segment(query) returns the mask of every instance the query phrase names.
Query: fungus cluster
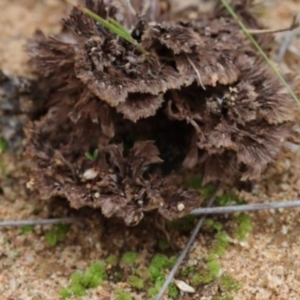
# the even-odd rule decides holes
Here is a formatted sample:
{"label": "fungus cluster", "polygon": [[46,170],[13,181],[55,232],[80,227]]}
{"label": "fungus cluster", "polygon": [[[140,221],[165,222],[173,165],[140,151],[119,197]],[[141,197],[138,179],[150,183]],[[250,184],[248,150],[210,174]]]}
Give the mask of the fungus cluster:
{"label": "fungus cluster", "polygon": [[[86,0],[85,6],[106,20],[117,20],[130,31],[131,35],[148,54],[142,53],[135,47],[109,31],[75,7],[63,24],[62,30],[58,35],[47,37],[39,30],[29,43],[31,62],[37,72],[39,85],[44,97],[42,112],[27,131],[27,155],[31,161],[34,186],[39,190],[42,197],[61,196],[68,199],[72,207],[79,208],[85,206],[100,208],[105,216],[122,218],[127,225],[135,225],[141,220],[145,212],[155,210],[167,219],[182,217],[201,204],[202,200],[197,190],[187,187],[188,179],[197,176],[205,183],[220,181],[226,184],[259,179],[265,168],[274,163],[283,146],[283,142],[289,140],[295,120],[295,104],[235,22],[217,7],[210,14],[200,15],[194,20],[172,18],[167,1],[131,1],[113,0]],[[267,51],[269,46],[269,37],[259,38],[263,48]],[[240,13],[248,16],[247,7],[238,5]],[[259,27],[252,15],[251,26]]]}

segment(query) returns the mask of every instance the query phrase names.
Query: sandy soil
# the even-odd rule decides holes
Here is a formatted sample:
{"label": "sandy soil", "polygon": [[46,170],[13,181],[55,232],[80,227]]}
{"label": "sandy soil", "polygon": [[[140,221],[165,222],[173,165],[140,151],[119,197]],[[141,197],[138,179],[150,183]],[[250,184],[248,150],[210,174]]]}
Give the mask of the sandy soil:
{"label": "sandy soil", "polygon": [[[26,233],[20,228],[0,229],[0,291],[1,299],[21,300],[29,299],[58,300],[61,289],[69,284],[70,275],[77,270],[86,270],[93,262],[113,254],[120,258],[124,252],[135,251],[140,252],[139,267],[146,266],[155,254],[162,252],[168,256],[177,255],[186,242],[189,234],[172,230],[170,235],[174,249],[163,250],[159,249],[159,243],[164,237],[162,233],[155,230],[147,220],[137,228],[126,228],[121,224],[102,219],[99,213],[88,210],[77,212],[69,209],[64,201],[41,202],[36,195],[31,195],[25,186],[28,179],[28,168],[22,158],[7,154],[0,156],[5,165],[7,176],[0,175],[0,219],[7,220],[72,216],[82,216],[84,220],[71,226],[63,240],[54,247],[50,246],[46,235],[53,227],[38,226]],[[248,299],[295,300],[300,299],[300,230],[299,209],[291,209],[250,214],[253,224],[253,230],[249,235],[245,243],[233,238],[220,261],[221,265],[220,275],[226,272],[242,284],[242,288],[232,294],[232,298],[226,298],[219,295],[217,284],[213,282],[209,285],[198,288],[195,294],[179,296],[179,299]],[[0,0],[0,68],[7,73],[15,75],[31,76],[24,46],[36,28],[40,28],[49,33],[59,30],[59,20],[69,9],[61,0]],[[240,197],[248,201],[274,201],[295,199],[299,197],[300,189],[299,169],[300,152],[282,161],[281,173],[257,185],[252,193],[241,192]],[[290,23],[292,14],[300,11],[300,1],[274,1],[267,1],[263,20],[272,27],[284,26]],[[147,299],[146,290],[138,292],[130,287],[124,275],[118,282],[108,279],[97,288],[88,290],[86,296],[72,299],[116,299],[114,290],[119,289],[129,292],[133,299]],[[204,230],[198,237],[188,259],[183,266],[195,265],[197,269],[203,268],[203,255],[208,252],[210,241],[214,237]],[[292,51],[287,56],[286,66],[293,62],[292,68],[296,70],[299,66],[296,52],[300,47],[297,37],[292,44]],[[232,219],[221,218],[225,223],[232,224]],[[278,41],[285,37],[278,35]]]}

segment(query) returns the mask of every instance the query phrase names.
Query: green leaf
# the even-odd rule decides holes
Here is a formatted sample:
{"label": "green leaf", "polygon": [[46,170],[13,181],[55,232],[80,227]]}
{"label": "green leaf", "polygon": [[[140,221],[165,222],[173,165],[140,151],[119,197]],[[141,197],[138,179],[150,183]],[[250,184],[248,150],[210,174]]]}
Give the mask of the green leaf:
{"label": "green leaf", "polygon": [[83,7],[82,9],[81,7],[81,11],[93,19],[111,32],[117,35],[133,45],[137,50],[144,54],[149,55],[149,54],[141,45],[137,43],[137,41],[133,39],[129,32],[118,22],[112,19],[108,21],[104,19],[87,8]]}
{"label": "green leaf", "polygon": [[94,153],[86,152],[85,151],[85,155],[89,160],[93,161],[97,161],[96,160],[98,156],[99,151],[100,150],[96,149],[92,152]]}

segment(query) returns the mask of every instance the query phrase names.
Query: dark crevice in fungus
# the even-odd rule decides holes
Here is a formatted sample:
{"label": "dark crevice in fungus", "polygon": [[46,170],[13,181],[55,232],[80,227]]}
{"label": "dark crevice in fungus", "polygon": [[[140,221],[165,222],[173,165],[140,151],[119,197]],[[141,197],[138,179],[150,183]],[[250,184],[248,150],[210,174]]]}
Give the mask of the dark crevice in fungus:
{"label": "dark crevice in fungus", "polygon": [[[236,24],[218,6],[211,14],[201,15],[195,20],[174,20],[165,1],[154,1],[151,7],[142,6],[148,1],[131,1],[136,14],[121,1],[88,0],[85,6],[103,18],[115,18],[132,32],[132,36],[150,55],[142,54],[131,44],[121,39],[98,24],[75,7],[58,35],[49,37],[38,31],[28,44],[31,60],[38,74],[39,88],[48,100],[43,102],[43,110],[27,130],[27,155],[31,161],[34,186],[39,190],[43,198],[58,196],[68,199],[73,208],[88,206],[101,209],[105,217],[121,217],[127,225],[135,225],[141,220],[145,212],[156,210],[165,218],[172,219],[182,217],[201,204],[202,200],[198,191],[186,187],[187,178],[198,176],[206,183],[220,181],[226,184],[233,184],[242,181],[257,180],[268,166],[274,164],[283,147],[283,143],[291,138],[296,116],[295,103],[268,68]],[[239,5],[240,16],[251,16],[251,28],[260,28],[255,19],[248,11],[248,7]],[[264,49],[268,49],[269,43],[263,38],[259,41]]]}

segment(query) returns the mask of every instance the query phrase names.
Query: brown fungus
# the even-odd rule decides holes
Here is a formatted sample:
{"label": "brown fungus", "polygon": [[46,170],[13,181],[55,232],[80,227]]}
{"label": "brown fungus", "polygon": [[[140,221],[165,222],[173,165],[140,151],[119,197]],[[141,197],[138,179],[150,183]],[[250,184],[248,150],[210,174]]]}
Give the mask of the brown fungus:
{"label": "brown fungus", "polygon": [[[47,97],[40,114],[27,131],[27,154],[31,161],[33,182],[43,198],[61,196],[68,199],[73,208],[88,206],[101,209],[105,216],[122,218],[128,226],[137,224],[146,212],[155,210],[167,219],[182,217],[201,204],[202,199],[197,191],[186,187],[186,183],[190,177],[201,176],[204,183],[220,181],[227,184],[233,184],[245,180],[258,180],[268,166],[275,164],[277,156],[282,152],[284,142],[291,139],[296,117],[295,103],[268,68],[238,26],[218,7],[211,13],[192,20],[172,19],[172,14],[166,10],[166,1],[131,1],[132,7],[128,7],[124,1],[87,0],[85,5],[103,18],[114,18],[120,22],[130,31],[132,36],[150,55],[139,52],[134,46],[105,29],[75,7],[64,22],[62,31],[51,38],[38,31],[29,43],[31,62],[36,69],[42,96]],[[260,27],[247,8],[239,3],[237,7],[241,16],[251,16],[251,28]],[[269,45],[262,42],[262,46],[267,50]]]}

